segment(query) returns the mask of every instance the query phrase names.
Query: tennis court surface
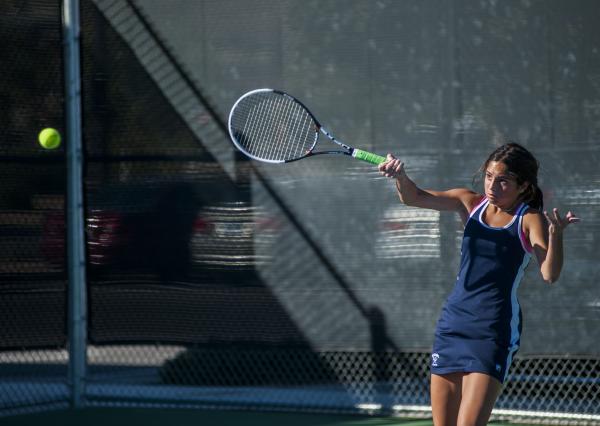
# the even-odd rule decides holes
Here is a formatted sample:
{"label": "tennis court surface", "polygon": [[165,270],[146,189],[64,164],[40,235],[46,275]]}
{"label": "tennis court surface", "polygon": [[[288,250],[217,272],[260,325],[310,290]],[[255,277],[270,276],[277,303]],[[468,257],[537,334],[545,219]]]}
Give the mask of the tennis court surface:
{"label": "tennis court surface", "polygon": [[[277,425],[294,426],[377,426],[392,425],[415,426],[430,426],[434,423],[429,419],[412,419],[342,415],[308,414],[273,412],[223,411],[204,411],[179,409],[101,408],[92,409],[59,411],[9,417],[2,419],[2,425],[9,426],[21,426],[54,424],[63,426],[80,425],[84,424],[88,426],[128,426],[134,424],[142,424],[146,426],[192,426],[223,426],[250,425],[273,426]],[[508,425],[504,423],[492,422],[491,425],[501,426]]]}

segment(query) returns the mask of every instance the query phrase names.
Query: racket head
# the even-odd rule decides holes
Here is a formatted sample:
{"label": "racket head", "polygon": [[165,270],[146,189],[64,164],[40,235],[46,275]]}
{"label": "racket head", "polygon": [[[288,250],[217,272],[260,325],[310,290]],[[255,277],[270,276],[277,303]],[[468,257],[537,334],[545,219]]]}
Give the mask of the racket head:
{"label": "racket head", "polygon": [[311,154],[318,140],[320,125],[312,114],[302,103],[292,96],[284,92],[273,89],[264,88],[250,91],[241,96],[234,104],[229,115],[228,128],[231,140],[238,149],[250,158],[260,161],[272,163],[283,163],[298,160]]}

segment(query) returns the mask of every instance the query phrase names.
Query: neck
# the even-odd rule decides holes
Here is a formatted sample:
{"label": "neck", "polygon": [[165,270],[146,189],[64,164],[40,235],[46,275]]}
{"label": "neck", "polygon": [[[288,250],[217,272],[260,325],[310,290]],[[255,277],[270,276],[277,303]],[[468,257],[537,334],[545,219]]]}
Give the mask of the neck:
{"label": "neck", "polygon": [[511,214],[511,215],[515,214],[517,209],[520,205],[522,200],[518,199],[510,206],[505,208],[506,207],[501,207],[497,205],[494,205],[490,204],[492,207],[504,213]]}
{"label": "neck", "polygon": [[515,214],[516,212],[516,210],[520,203],[518,203],[507,209],[500,209],[504,212],[510,214]]}

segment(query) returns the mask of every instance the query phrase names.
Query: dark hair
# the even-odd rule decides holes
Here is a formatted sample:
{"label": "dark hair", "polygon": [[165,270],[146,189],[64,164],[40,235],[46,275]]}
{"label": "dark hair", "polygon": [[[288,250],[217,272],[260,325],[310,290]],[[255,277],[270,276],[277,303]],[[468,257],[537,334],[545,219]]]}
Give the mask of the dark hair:
{"label": "dark hair", "polygon": [[522,201],[529,205],[530,207],[541,210],[543,207],[543,194],[539,187],[537,178],[539,166],[538,160],[524,147],[514,142],[510,142],[502,145],[493,151],[480,169],[481,173],[485,173],[490,162],[501,162],[507,167],[507,171],[516,177],[517,184],[521,185],[525,182],[530,183],[522,195]]}

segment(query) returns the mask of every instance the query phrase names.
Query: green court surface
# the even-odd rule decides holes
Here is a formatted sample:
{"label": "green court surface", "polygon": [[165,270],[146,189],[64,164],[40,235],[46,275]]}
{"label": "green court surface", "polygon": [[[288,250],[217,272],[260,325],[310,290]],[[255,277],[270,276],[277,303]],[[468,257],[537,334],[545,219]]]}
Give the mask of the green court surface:
{"label": "green court surface", "polygon": [[[91,408],[79,410],[54,411],[25,415],[0,418],[0,425],[5,426],[53,425],[68,426],[82,425],[91,426],[129,426],[140,424],[147,426],[217,426],[252,425],[273,426],[277,425],[288,426],[385,426],[392,425],[415,426],[431,426],[432,422],[428,419],[409,419],[344,415],[258,412],[238,411],[212,411],[169,409],[113,408]],[[503,426],[506,424],[493,422],[494,426]]]}

